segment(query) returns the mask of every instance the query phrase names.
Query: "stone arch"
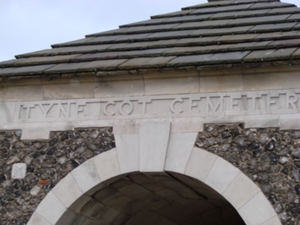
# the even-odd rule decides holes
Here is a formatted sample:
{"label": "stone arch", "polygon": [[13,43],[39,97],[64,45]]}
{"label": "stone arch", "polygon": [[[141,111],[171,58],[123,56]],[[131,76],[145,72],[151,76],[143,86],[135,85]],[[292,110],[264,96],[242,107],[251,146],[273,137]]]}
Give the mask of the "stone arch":
{"label": "stone arch", "polygon": [[[235,167],[223,159],[206,151],[196,147],[192,147],[187,149],[183,149],[179,146],[181,151],[188,152],[188,159],[181,157],[173,157],[177,154],[175,148],[172,147],[172,135],[171,135],[165,156],[163,159],[164,164],[162,170],[154,170],[151,172],[174,172],[182,174],[196,179],[211,187],[229,201],[243,219],[247,225],[271,225],[281,224],[275,211],[261,191],[250,179]],[[123,157],[118,148],[118,142],[126,145],[119,149],[127,148],[128,153],[135,151],[127,145],[124,137],[122,142],[117,140],[117,147],[107,152],[101,154],[87,161],[75,169],[56,185],[48,194],[40,204],[29,221],[27,225],[54,225],[63,215],[68,210],[76,212],[76,207],[80,207],[89,199],[89,195],[98,188],[101,183],[125,174],[136,172],[144,172],[140,166],[141,149],[138,149],[138,162],[131,161],[123,162],[129,165],[126,172],[125,165],[120,163]],[[183,134],[176,133],[174,138],[178,141],[178,137],[194,140],[192,132]],[[150,157],[148,163],[149,166],[158,164],[155,157]],[[127,134],[131,139],[133,134]],[[85,222],[77,221],[81,225]]]}

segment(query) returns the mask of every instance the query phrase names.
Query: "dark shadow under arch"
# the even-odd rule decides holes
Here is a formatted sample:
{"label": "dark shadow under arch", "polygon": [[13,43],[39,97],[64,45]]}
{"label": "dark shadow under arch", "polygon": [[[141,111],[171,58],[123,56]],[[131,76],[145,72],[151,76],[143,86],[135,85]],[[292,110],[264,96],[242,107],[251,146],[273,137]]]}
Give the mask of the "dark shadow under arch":
{"label": "dark shadow under arch", "polygon": [[[171,173],[133,173],[110,179],[100,184],[93,189],[90,200],[80,207],[77,214],[69,210],[59,219],[58,225],[84,225],[88,220],[90,224],[117,225],[125,224],[132,225],[168,225],[230,225],[243,225],[245,224],[237,212],[227,200],[215,191],[203,183],[187,176],[176,173]],[[76,204],[83,201],[79,199],[69,208],[77,208]]]}

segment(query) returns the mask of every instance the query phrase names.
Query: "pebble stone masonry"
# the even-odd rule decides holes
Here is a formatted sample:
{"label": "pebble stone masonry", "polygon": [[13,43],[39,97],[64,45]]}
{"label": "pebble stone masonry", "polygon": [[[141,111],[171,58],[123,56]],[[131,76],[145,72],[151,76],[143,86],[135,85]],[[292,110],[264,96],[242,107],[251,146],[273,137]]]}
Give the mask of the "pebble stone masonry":
{"label": "pebble stone masonry", "polygon": [[50,190],[64,177],[71,171],[79,165],[96,155],[114,148],[115,144],[111,128],[100,128],[96,129],[80,129],[72,131],[58,132],[52,132],[49,141],[20,141],[21,134],[21,130],[0,132],[1,148],[1,158],[0,162],[1,174],[1,186],[0,191],[1,199],[1,224],[15,224],[17,225],[26,224],[37,206]]}
{"label": "pebble stone masonry", "polygon": [[299,183],[300,179],[300,175],[299,171],[300,165],[300,130],[289,130],[281,131],[277,128],[268,128],[244,129],[244,124],[207,124],[204,129],[206,131],[200,132],[196,142],[196,146],[203,148],[223,158],[237,167],[258,185],[271,203],[278,214],[283,224],[289,224],[288,221],[295,221],[296,225],[300,223],[300,187]]}
{"label": "pebble stone masonry", "polygon": [[217,225],[300,225],[300,32],[300,9],[293,5],[274,0],[211,0],[207,3],[188,7],[176,12],[154,16],[149,20],[123,25],[119,29],[87,35],[84,39],[53,45],[50,49],[19,55],[13,60],[0,62],[0,225]]}

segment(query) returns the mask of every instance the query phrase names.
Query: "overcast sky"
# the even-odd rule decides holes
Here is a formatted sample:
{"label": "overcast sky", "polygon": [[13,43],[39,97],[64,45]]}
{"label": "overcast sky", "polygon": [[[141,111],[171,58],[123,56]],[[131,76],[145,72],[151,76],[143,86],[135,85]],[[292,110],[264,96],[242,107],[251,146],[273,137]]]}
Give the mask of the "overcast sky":
{"label": "overcast sky", "polygon": [[[184,7],[197,4],[206,3],[208,0],[0,0],[0,26],[1,30],[0,43],[0,61],[13,59],[15,55],[50,48],[51,43],[52,44],[70,41],[82,38],[87,34],[96,33],[112,29],[116,29],[120,25],[148,19],[153,15],[177,11]],[[285,0],[284,2],[300,5],[300,0]]]}

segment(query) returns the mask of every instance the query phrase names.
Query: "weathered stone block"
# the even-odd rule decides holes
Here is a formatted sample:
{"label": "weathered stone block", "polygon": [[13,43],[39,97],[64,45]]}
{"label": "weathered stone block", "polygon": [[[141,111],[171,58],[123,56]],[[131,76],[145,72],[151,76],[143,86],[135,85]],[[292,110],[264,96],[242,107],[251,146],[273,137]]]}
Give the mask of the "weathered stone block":
{"label": "weathered stone block", "polygon": [[24,163],[14,163],[12,167],[12,171],[11,175],[13,179],[21,179],[25,178],[26,174],[27,165]]}

